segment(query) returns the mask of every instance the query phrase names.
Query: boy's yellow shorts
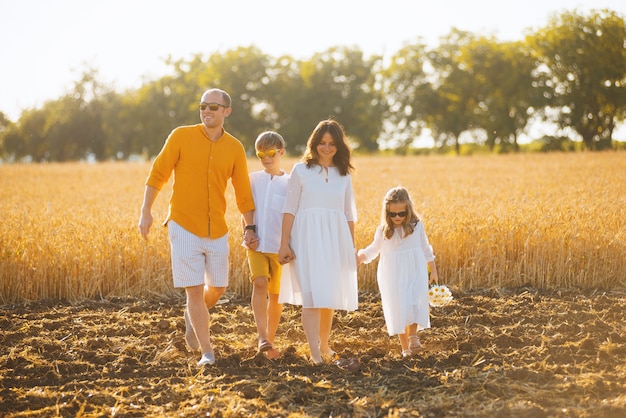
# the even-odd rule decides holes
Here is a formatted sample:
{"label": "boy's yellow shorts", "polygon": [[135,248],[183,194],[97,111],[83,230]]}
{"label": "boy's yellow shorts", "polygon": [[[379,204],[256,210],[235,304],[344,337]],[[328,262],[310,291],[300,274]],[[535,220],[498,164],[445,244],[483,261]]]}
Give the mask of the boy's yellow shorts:
{"label": "boy's yellow shorts", "polygon": [[278,261],[278,254],[272,253],[262,253],[247,249],[247,257],[251,275],[251,281],[253,281],[259,277],[268,277],[269,281],[268,286],[268,292],[274,294],[279,294],[280,290],[280,280],[282,273],[282,266]]}

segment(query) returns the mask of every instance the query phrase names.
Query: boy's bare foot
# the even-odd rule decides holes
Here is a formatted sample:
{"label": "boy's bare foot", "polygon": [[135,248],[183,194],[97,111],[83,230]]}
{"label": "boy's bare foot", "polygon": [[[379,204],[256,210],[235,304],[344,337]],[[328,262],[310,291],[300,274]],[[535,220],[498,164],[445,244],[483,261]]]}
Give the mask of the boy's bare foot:
{"label": "boy's bare foot", "polygon": [[271,348],[263,352],[263,353],[268,359],[273,360],[277,359],[279,356],[280,355],[278,351],[273,347],[271,347]]}
{"label": "boy's bare foot", "polygon": [[347,358],[343,359],[337,359],[332,363],[342,369],[347,370],[355,371],[360,369],[361,365],[361,364],[358,358]]}
{"label": "boy's bare foot", "polygon": [[267,340],[263,339],[264,340],[259,340],[258,345],[258,351],[262,353],[266,353],[265,352],[270,350],[273,349],[273,345]]}

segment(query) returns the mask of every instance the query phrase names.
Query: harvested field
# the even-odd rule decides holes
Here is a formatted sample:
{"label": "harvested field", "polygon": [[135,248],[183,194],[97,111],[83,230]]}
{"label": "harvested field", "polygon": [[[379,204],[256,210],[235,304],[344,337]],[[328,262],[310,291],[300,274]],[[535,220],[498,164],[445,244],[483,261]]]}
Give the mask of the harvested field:
{"label": "harvested field", "polygon": [[[402,360],[397,339],[387,336],[376,284],[376,263],[359,266],[360,305],[356,313],[337,312],[333,346],[344,362],[314,367],[309,363],[298,308],[286,307],[276,344],[282,355],[274,362],[256,354],[255,327],[249,303],[250,285],[247,264],[238,233],[231,234],[231,282],[227,302],[213,309],[212,333],[218,359],[216,366],[201,371],[196,365],[200,353],[189,352],[184,343],[183,297],[173,286],[165,228],[155,227],[148,242],[142,240],[136,228],[148,163],[1,165],[0,212],[0,417],[142,417],[146,416],[401,417],[626,417],[626,211],[626,159],[623,152],[570,154],[451,157],[358,157],[354,179],[359,215],[355,238],[359,249],[370,242],[380,215],[380,202],[387,189],[401,183],[411,190],[434,248],[441,282],[451,288],[456,299],[451,305],[431,310],[433,328],[422,333],[423,350],[414,358]],[[155,223],[165,218],[169,191],[164,190],[154,206]],[[236,232],[240,221],[230,192],[228,222]],[[259,169],[258,161],[251,160],[250,170]],[[296,160],[285,160],[286,170]]]}
{"label": "harvested field", "polygon": [[4,307],[0,310],[1,345],[0,358],[0,415],[7,417],[61,416],[66,417],[214,416],[219,417],[267,416],[284,417],[318,416],[531,417],[622,417],[626,415],[626,301],[624,291],[541,291],[534,289],[462,291],[452,288],[456,300],[451,305],[432,309],[432,329],[421,332],[423,350],[413,358],[401,359],[398,340],[387,335],[377,294],[362,293],[358,312],[337,312],[333,334],[334,348],[342,359],[359,359],[346,368],[332,363],[314,367],[307,361],[307,350],[297,308],[286,306],[276,345],[283,355],[273,362],[255,352],[255,329],[248,300],[230,294],[230,301],[213,308],[212,336],[218,358],[216,365],[202,370],[195,365],[200,355],[188,351],[184,342],[183,298],[172,297],[158,301],[114,298],[99,302],[62,303],[36,302]]}

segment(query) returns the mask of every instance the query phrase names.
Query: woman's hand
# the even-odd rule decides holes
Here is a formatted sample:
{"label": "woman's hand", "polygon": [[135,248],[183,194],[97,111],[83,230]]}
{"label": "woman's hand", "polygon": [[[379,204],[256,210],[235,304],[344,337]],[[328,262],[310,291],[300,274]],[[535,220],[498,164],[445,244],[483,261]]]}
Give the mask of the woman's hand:
{"label": "woman's hand", "polygon": [[296,258],[295,254],[292,249],[288,246],[281,246],[279,250],[278,256],[278,260],[280,264],[286,264],[292,261]]}

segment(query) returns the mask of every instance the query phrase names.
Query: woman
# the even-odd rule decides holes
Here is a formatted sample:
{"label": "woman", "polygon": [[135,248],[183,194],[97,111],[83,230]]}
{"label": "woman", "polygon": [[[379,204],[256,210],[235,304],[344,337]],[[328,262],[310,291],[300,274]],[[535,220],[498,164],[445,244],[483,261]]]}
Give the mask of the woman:
{"label": "woman", "polygon": [[312,363],[319,364],[323,362],[322,356],[334,357],[335,353],[329,346],[329,341],[335,308],[350,311],[356,310],[358,305],[358,293],[354,236],[354,226],[357,216],[350,173],[353,169],[350,150],[346,142],[346,135],[341,125],[334,120],[324,120],[319,123],[309,137],[302,161],[295,164],[290,175],[283,215],[281,246],[279,252],[279,262],[286,263],[290,279],[281,281],[279,303],[288,303],[302,306],[302,323],[309,347]]}

